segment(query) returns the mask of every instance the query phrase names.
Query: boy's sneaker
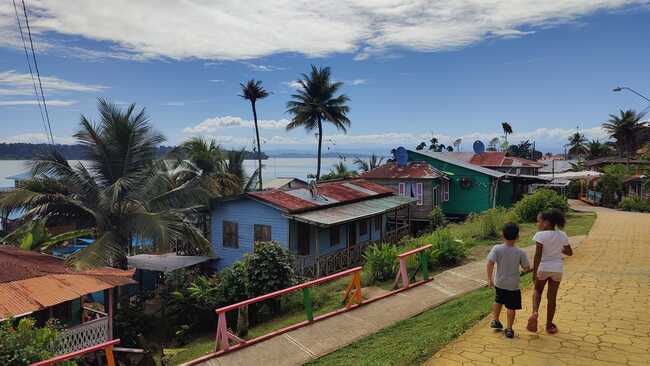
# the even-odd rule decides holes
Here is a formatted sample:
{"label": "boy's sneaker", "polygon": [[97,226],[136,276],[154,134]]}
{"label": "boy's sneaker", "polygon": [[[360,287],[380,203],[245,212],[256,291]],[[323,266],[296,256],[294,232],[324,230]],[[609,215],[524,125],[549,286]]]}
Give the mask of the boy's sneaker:
{"label": "boy's sneaker", "polygon": [[501,322],[497,320],[492,320],[490,324],[490,327],[493,329],[498,330],[502,330],[503,328],[503,326]]}
{"label": "boy's sneaker", "polygon": [[505,336],[508,338],[514,338],[514,331],[511,329],[506,329],[504,332]]}

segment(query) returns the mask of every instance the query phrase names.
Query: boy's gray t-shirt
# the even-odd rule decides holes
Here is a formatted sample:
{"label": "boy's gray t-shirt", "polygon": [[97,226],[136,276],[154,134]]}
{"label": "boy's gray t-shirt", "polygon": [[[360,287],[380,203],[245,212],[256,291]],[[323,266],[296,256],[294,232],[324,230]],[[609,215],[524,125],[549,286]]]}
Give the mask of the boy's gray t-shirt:
{"label": "boy's gray t-shirt", "polygon": [[496,271],[494,281],[495,286],[501,289],[510,290],[518,290],[519,288],[520,277],[519,266],[530,267],[526,253],[520,248],[503,244],[499,244],[494,246],[488,255],[487,259],[496,263]]}

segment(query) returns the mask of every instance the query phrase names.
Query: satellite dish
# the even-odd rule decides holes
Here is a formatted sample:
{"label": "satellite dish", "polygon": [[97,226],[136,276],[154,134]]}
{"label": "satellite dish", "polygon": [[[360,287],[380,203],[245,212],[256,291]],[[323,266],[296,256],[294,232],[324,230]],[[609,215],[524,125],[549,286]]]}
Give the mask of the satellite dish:
{"label": "satellite dish", "polygon": [[474,153],[479,154],[483,154],[481,153],[485,152],[485,146],[483,142],[479,140],[476,140],[473,144],[473,149]]}
{"label": "satellite dish", "polygon": [[408,157],[407,150],[403,147],[399,146],[401,147],[396,148],[394,153],[395,161],[396,162],[398,166],[406,166],[408,161]]}

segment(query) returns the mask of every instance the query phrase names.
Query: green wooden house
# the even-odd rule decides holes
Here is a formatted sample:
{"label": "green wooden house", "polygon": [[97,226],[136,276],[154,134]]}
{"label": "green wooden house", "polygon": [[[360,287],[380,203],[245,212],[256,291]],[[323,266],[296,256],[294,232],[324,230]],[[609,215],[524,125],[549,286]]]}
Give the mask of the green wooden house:
{"label": "green wooden house", "polygon": [[453,157],[443,152],[434,152],[422,150],[407,150],[408,161],[425,161],[444,173],[450,180],[443,182],[441,205],[443,212],[449,216],[465,216],[472,213],[478,213],[497,206],[510,207],[513,202],[513,183],[506,173],[472,164]]}

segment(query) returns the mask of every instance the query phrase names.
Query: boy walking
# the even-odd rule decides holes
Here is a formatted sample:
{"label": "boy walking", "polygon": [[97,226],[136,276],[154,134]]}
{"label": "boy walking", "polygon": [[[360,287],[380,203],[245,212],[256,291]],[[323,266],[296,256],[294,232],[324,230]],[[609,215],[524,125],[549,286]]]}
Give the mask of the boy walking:
{"label": "boy walking", "polygon": [[[495,245],[491,250],[487,258],[487,265],[488,287],[495,288],[495,302],[492,307],[493,320],[490,325],[493,329],[500,330],[504,328],[499,319],[503,305],[507,310],[507,326],[504,332],[505,336],[512,339],[514,336],[513,326],[515,318],[515,311],[521,309],[521,293],[519,288],[520,276],[519,267],[521,266],[525,272],[530,271],[530,265],[526,253],[521,249],[515,246],[515,244],[519,236],[519,228],[517,224],[511,223],[504,225],[502,230],[503,244]],[[495,275],[494,269],[495,263],[497,267]]]}

